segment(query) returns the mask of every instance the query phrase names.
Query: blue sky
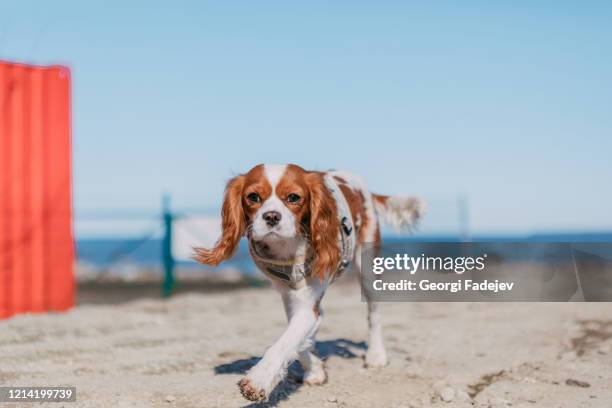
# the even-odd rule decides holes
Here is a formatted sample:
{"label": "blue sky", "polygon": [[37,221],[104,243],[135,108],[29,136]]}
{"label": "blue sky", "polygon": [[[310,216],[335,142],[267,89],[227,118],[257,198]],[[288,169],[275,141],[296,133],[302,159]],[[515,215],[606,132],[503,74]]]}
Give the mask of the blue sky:
{"label": "blue sky", "polygon": [[76,213],[112,209],[157,209],[162,191],[170,191],[176,208],[217,207],[227,178],[260,162],[294,162],[311,169],[344,168],[364,176],[373,191],[384,193],[416,193],[428,199],[432,209],[422,228],[433,230],[456,229],[457,195],[467,195],[473,232],[580,231],[611,229],[612,131],[612,2],[248,2],[49,2],[45,1],[0,2],[0,58],[41,64],[62,63],[71,67],[73,75],[75,186]]}

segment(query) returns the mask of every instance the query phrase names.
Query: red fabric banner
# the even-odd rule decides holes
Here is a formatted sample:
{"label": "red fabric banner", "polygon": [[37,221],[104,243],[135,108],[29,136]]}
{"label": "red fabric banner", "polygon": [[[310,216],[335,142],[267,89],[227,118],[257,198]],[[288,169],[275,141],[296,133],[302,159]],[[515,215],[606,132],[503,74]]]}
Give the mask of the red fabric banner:
{"label": "red fabric banner", "polygon": [[75,289],[73,266],[74,262],[74,247],[72,227],[71,176],[71,126],[70,71],[62,66],[40,67],[9,63],[0,61],[0,319],[17,313],[67,310],[74,305]]}

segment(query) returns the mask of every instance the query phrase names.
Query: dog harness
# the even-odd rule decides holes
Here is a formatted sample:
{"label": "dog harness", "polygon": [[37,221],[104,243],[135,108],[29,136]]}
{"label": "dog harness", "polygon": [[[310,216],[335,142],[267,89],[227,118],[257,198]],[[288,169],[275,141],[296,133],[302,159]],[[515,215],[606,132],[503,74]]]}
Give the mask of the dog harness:
{"label": "dog harness", "polygon": [[[306,278],[310,277],[312,270],[312,265],[316,256],[310,246],[306,254],[297,256],[292,259],[282,260],[267,258],[261,255],[253,245],[249,238],[249,249],[255,263],[261,271],[271,278],[280,282],[286,286],[293,289],[298,289],[306,285]],[[355,247],[355,234],[354,227],[349,206],[345,198],[337,184],[330,175],[325,175],[324,179],[326,186],[333,196],[337,209],[337,213],[340,226],[338,233],[338,245],[341,252],[341,258],[334,275],[333,279],[340,275],[350,264],[353,258]]]}

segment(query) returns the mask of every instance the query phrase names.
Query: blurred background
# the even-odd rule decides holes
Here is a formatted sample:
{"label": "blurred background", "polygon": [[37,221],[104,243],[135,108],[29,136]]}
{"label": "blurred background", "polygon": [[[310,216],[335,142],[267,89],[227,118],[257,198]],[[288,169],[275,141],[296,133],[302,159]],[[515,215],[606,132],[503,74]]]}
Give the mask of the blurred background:
{"label": "blurred background", "polygon": [[191,245],[213,243],[217,236],[219,208],[226,179],[259,163],[295,163],[309,169],[341,168],[363,176],[374,193],[419,195],[428,201],[428,213],[413,239],[464,240],[484,238],[611,241],[612,233],[611,199],[612,101],[611,2],[545,2],[493,3],[483,1],[422,3],[402,2],[173,2],[137,1],[126,2],[26,1],[0,3],[0,59],[41,65],[62,64],[71,68],[72,82],[74,226],[77,252],[77,276],[81,282],[159,281],[170,267],[180,282],[197,281],[253,284],[254,269],[244,249],[221,270],[209,271],[188,260]]}

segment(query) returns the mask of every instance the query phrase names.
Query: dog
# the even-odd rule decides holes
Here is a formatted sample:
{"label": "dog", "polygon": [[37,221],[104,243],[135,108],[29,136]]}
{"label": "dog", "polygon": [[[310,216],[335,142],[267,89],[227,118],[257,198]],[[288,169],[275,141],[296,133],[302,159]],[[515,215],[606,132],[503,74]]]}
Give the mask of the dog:
{"label": "dog", "polygon": [[[424,213],[424,203],[420,198],[371,194],[361,178],[342,171],[307,171],[295,164],[279,165],[259,164],[249,171],[230,180],[226,187],[222,207],[222,235],[212,249],[195,248],[194,259],[203,264],[216,265],[229,258],[235,253],[241,237],[247,236],[251,256],[258,267],[272,282],[273,286],[280,292],[288,320],[287,328],[274,344],[266,350],[262,358],[238,383],[242,395],[248,400],[259,402],[267,400],[275,387],[286,375],[288,365],[298,359],[304,368],[303,384],[318,385],[326,382],[327,377],[323,362],[313,352],[315,336],[322,319],[321,301],[328,285],[351,264],[360,275],[360,255],[363,244],[371,243],[378,247],[381,239],[380,224],[383,220],[398,228],[412,228]],[[379,306],[364,292],[368,305],[369,342],[365,358],[366,367],[387,365],[387,354],[383,343]]]}

